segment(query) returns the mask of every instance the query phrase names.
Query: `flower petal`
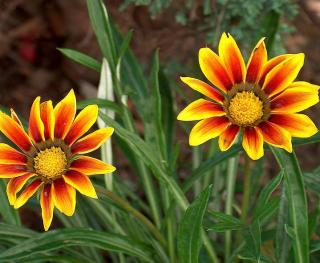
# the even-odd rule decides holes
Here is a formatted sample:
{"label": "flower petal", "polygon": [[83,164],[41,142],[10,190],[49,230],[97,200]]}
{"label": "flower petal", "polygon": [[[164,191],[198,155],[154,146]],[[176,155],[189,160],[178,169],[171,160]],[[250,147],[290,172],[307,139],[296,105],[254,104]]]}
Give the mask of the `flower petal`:
{"label": "flower petal", "polygon": [[77,116],[64,140],[68,145],[72,145],[75,141],[88,131],[91,127],[96,121],[98,114],[98,106],[96,105],[90,105],[86,107],[77,115]]}
{"label": "flower petal", "polygon": [[271,122],[267,121],[260,123],[258,126],[262,134],[264,139],[267,143],[280,148],[284,149],[289,152],[292,152],[292,149],[291,136],[289,132],[277,125]]}
{"label": "flower petal", "polygon": [[90,152],[95,150],[101,146],[112,134],[114,131],[114,129],[110,127],[106,127],[108,128],[103,128],[91,133],[74,143],[71,148],[72,154],[82,154]]}
{"label": "flower petal", "polygon": [[74,214],[76,202],[76,193],[74,188],[67,184],[66,183],[63,178],[60,178],[55,180],[52,184],[52,193],[54,204],[58,209],[60,211],[68,216],[72,216]]}
{"label": "flower petal", "polygon": [[183,110],[181,111],[177,117],[178,120],[185,121],[189,121],[200,120],[212,117],[226,115],[221,105],[216,104],[212,102],[202,99],[198,99],[190,104]]}
{"label": "flower petal", "polygon": [[29,120],[29,136],[32,138],[34,142],[38,142],[37,143],[45,140],[44,135],[44,127],[43,123],[41,119],[40,112],[40,97],[37,97],[34,101],[31,108]]}
{"label": "flower petal", "polygon": [[234,84],[237,83],[241,83],[245,81],[246,71],[246,69],[244,61],[241,53],[235,41],[231,35],[227,33],[223,33],[220,39],[219,46],[219,55],[223,61],[226,68],[229,73]]}
{"label": "flower petal", "polygon": [[21,194],[16,200],[14,203],[14,208],[17,209],[24,205],[34,194],[39,188],[43,183],[40,179],[38,179],[34,181],[25,188]]}
{"label": "flower petal", "polygon": [[219,142],[218,140],[220,150],[222,151],[226,151],[227,150],[232,146],[235,141],[240,130],[240,127],[232,124],[219,136]]}
{"label": "flower petal", "polygon": [[97,195],[95,190],[89,178],[85,175],[79,172],[73,170],[69,170],[63,177],[66,183],[73,187],[77,190],[82,194],[93,198],[97,198]]}
{"label": "flower petal", "polygon": [[231,88],[233,84],[232,80],[230,78],[221,58],[216,54],[209,48],[201,48],[199,51],[199,61],[200,67],[202,71],[208,80],[215,86],[221,90],[225,92]]}
{"label": "flower petal", "polygon": [[40,197],[40,203],[42,211],[42,215],[43,223],[45,231],[47,231],[49,228],[51,224],[53,218],[53,214],[54,206],[52,195],[52,189],[51,184],[46,184],[41,192]]}
{"label": "flower petal", "polygon": [[23,126],[19,118],[13,109],[12,108],[10,109],[11,117],[12,119],[19,124],[19,126],[23,127]]}
{"label": "flower petal", "polygon": [[261,75],[265,65],[267,61],[267,52],[266,47],[264,42],[264,38],[262,38],[257,44],[253,51],[252,52],[248,62],[247,67],[246,82],[255,83],[257,83],[260,78]]}
{"label": "flower petal", "polygon": [[278,56],[277,56],[273,58],[268,61],[267,62],[264,67],[262,71],[262,73],[259,79],[259,85],[262,87],[264,83],[266,76],[271,70],[281,63],[289,58],[294,56],[294,54],[286,54]]}
{"label": "flower petal", "polygon": [[27,162],[27,157],[23,154],[6,144],[2,143],[0,143],[0,164],[16,164],[25,165]]}
{"label": "flower petal", "polygon": [[7,164],[0,164],[0,178],[12,178],[20,176],[26,173],[27,171],[27,170],[25,165]]}
{"label": "flower petal", "polygon": [[79,158],[72,162],[70,168],[71,170],[75,170],[82,173],[86,175],[103,174],[111,173],[111,172],[115,171],[115,167],[111,165],[94,158],[86,156],[80,156]]}
{"label": "flower petal", "polygon": [[196,124],[191,131],[189,138],[189,144],[192,146],[196,146],[201,144],[209,140],[218,136],[230,125],[230,121],[225,117],[213,117],[201,121]]}
{"label": "flower petal", "polygon": [[53,108],[52,101],[48,100],[50,101],[46,101],[40,104],[40,113],[41,117],[44,127],[44,136],[46,140],[49,139],[54,139],[55,120]]}
{"label": "flower petal", "polygon": [[282,113],[284,114],[273,114],[269,119],[269,121],[276,124],[285,129],[294,137],[306,138],[312,136],[318,132],[317,128],[311,119],[307,116],[303,114],[288,114]]}
{"label": "flower petal", "polygon": [[273,98],[270,105],[272,113],[282,112],[283,113],[292,113],[299,112],[308,108],[318,103],[319,102],[319,98],[318,94],[319,86],[314,85],[307,82],[303,82],[299,81],[300,82],[295,82],[291,85],[284,91],[280,94]]}
{"label": "flower petal", "polygon": [[263,137],[261,133],[258,128],[252,127],[246,127],[244,130],[242,145],[244,149],[248,155],[251,159],[256,160],[260,159],[264,154],[263,143]]}
{"label": "flower petal", "polygon": [[267,94],[271,97],[279,93],[285,89],[294,81],[303,65],[304,61],[304,54],[300,53],[290,57],[275,67],[267,74],[262,88],[266,94]]}
{"label": "flower petal", "polygon": [[16,195],[23,187],[29,179],[35,176],[37,176],[33,173],[26,173],[18,177],[10,179],[7,185],[7,193],[8,199],[10,204],[13,205],[16,200]]}
{"label": "flower petal", "polygon": [[75,95],[73,90],[71,90],[66,97],[57,104],[54,109],[55,121],[55,127],[54,134],[55,138],[64,139],[70,128],[74,119],[76,111],[76,100]]}
{"label": "flower petal", "polygon": [[1,112],[0,113],[0,129],[3,134],[14,143],[21,149],[26,152],[30,150],[32,146],[31,140],[27,134],[19,124],[11,118],[5,114]]}
{"label": "flower petal", "polygon": [[191,88],[195,90],[213,100],[219,103],[223,103],[224,99],[223,95],[218,91],[214,88],[206,83],[200,80],[188,77],[180,77],[181,81],[188,85]]}

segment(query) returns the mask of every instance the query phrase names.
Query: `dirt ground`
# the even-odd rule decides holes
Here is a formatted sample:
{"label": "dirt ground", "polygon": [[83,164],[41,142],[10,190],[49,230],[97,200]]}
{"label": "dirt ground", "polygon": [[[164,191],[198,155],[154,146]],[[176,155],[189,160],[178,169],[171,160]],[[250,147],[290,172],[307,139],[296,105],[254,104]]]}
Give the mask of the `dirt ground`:
{"label": "dirt ground", "polygon": [[[101,58],[94,34],[90,27],[85,1],[79,0],[53,0],[49,1],[39,0],[28,1],[24,0],[0,0],[0,104],[9,107],[14,107],[18,113],[27,118],[30,106],[34,98],[39,95],[44,99],[52,99],[57,102],[71,87],[75,89],[79,98],[93,97],[99,77],[97,73],[81,66],[62,56],[55,48],[60,47],[66,47],[82,51],[96,58]],[[120,0],[111,0],[106,3],[110,13],[122,32],[134,29],[134,33],[131,46],[135,53],[142,62],[148,62],[153,51],[159,47],[162,61],[168,61],[173,58],[181,63],[187,63],[196,58],[197,49],[205,44],[204,36],[198,33],[192,25],[184,27],[175,22],[173,14],[168,10],[154,20],[150,19],[146,7],[130,7],[123,12],[118,11]],[[286,37],[285,44],[288,52],[304,52],[306,56],[306,62],[299,78],[320,85],[320,3],[316,0],[300,1],[301,6],[299,14],[292,23],[298,30]],[[319,144],[305,147],[301,147],[297,151],[304,168],[311,169],[320,163],[315,156],[319,156],[320,150]],[[320,125],[318,118],[320,110],[320,105],[308,110],[314,121]]]}

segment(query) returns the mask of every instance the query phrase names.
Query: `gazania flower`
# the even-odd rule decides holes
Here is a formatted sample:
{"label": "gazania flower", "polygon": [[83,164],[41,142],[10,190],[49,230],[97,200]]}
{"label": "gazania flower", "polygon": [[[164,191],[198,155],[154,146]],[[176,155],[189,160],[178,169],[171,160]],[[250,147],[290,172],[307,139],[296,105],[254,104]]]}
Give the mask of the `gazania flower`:
{"label": "gazania flower", "polygon": [[201,48],[199,52],[199,61],[202,72],[213,85],[212,86],[200,80],[188,77],[181,77],[182,81],[193,89],[208,97],[211,100],[199,99],[191,103],[178,115],[178,119],[184,121],[191,121],[200,120],[191,131],[189,141],[190,145],[197,146],[211,139],[219,136],[219,146],[222,151],[228,150],[235,141],[239,132],[243,132],[242,144],[244,149],[252,159],[258,159],[264,155],[263,142],[286,150],[291,153],[292,149],[291,137],[309,137],[317,133],[317,128],[307,115],[297,113],[310,107],[319,101],[318,92],[319,87],[306,82],[294,82],[304,62],[304,54],[285,54],[268,60],[264,39],[260,40],[252,52],[246,66],[237,44],[230,34],[224,33],[220,39],[218,55],[208,48]]}
{"label": "gazania flower", "polygon": [[0,143],[0,178],[10,178],[7,187],[7,193],[10,204],[17,208],[25,204],[30,197],[40,190],[40,202],[44,227],[47,231],[52,221],[54,207],[68,216],[72,216],[75,210],[76,200],[76,190],[85,195],[93,198],[97,198],[95,190],[88,176],[96,174],[104,174],[112,172],[116,169],[111,165],[94,158],[81,155],[99,148],[113,132],[113,128],[104,128],[91,133],[80,139],[96,121],[99,108],[95,105],[86,106],[75,118],[76,110],[76,98],[72,89],[68,95],[53,108],[52,101],[47,101],[40,104],[40,97],[36,98],[31,108],[28,133],[26,133],[20,121],[15,113],[11,110],[11,117],[0,111],[0,131],[22,151],[19,151],[4,143]]}

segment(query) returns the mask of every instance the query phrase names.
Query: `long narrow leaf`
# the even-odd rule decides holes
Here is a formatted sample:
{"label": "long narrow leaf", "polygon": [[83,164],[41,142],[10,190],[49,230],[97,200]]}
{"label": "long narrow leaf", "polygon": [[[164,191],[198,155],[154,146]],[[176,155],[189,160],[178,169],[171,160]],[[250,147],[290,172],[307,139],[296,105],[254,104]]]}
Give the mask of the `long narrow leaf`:
{"label": "long narrow leaf", "polygon": [[303,176],[298,162],[294,153],[288,153],[282,150],[272,147],[271,149],[284,173],[284,178],[286,191],[286,195],[288,199],[290,225],[293,229],[296,237],[292,240],[294,249],[295,259],[296,263],[309,263],[309,246],[308,223],[308,216],[307,203],[305,191],[304,187]]}
{"label": "long narrow leaf", "polygon": [[153,262],[151,258],[151,252],[149,247],[139,242],[127,238],[123,236],[102,232],[96,231],[89,229],[73,229],[69,228],[69,229],[56,230],[37,235],[35,238],[28,239],[5,251],[0,254],[0,262],[4,262],[13,261],[18,262],[19,260],[26,259],[38,253],[46,252],[68,247],[78,246],[93,247],[108,251],[119,252],[125,253],[129,255],[135,256],[147,262]]}
{"label": "long narrow leaf", "polygon": [[212,184],[204,190],[188,208],[185,213],[181,221],[180,226],[178,231],[177,242],[178,251],[180,262],[185,263],[197,263],[198,261],[199,252],[201,247],[201,238],[202,222],[208,203],[211,194]]}

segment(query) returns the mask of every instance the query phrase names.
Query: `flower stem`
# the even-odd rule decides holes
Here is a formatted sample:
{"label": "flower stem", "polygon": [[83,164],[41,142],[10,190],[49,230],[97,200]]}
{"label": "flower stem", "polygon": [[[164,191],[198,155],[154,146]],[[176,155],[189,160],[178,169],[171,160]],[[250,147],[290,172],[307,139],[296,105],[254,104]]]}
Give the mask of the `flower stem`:
{"label": "flower stem", "polygon": [[251,162],[250,158],[246,155],[245,155],[244,174],[244,181],[243,196],[241,214],[241,221],[244,222],[245,222],[248,212],[249,207],[250,195],[251,177]]}
{"label": "flower stem", "polygon": [[97,187],[97,192],[109,198],[110,199],[125,210],[134,217],[149,230],[165,249],[167,245],[166,241],[158,229],[154,226],[150,220],[138,211],[135,209],[128,203],[116,194],[113,192],[106,189],[100,188],[102,187]]}
{"label": "flower stem", "polygon": [[[232,215],[232,208],[233,200],[237,171],[238,157],[234,157],[229,159],[228,163],[227,176],[227,196],[226,200],[225,213],[229,215]],[[227,231],[225,234],[225,255],[224,253],[225,258],[225,262],[227,262],[231,252],[231,241],[232,236],[231,235],[231,231]]]}

